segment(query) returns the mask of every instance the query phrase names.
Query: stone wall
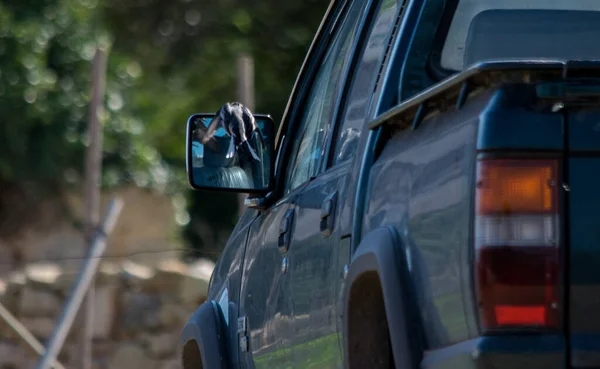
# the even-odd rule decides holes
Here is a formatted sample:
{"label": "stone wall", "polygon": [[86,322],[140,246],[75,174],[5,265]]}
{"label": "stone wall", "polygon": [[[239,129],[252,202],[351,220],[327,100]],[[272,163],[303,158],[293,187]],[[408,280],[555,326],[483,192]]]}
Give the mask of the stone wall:
{"label": "stone wall", "polygon": [[[117,258],[128,257],[145,264],[153,264],[173,254],[180,253],[182,249],[177,237],[179,231],[176,221],[177,201],[169,196],[158,192],[132,187],[124,187],[110,193],[103,193],[101,211],[103,215],[110,197],[119,196],[124,202],[124,206],[114,229],[110,236],[105,255],[106,257]],[[78,267],[87,250],[82,232],[73,222],[85,219],[83,200],[78,194],[70,194],[59,200],[47,200],[35,215],[40,225],[32,225],[9,239],[0,239],[0,279],[17,266],[16,256],[25,263],[44,261],[53,261],[59,263],[63,269],[72,270]],[[68,203],[68,211],[62,210],[58,203]]]}
{"label": "stone wall", "polygon": [[[205,300],[210,276],[214,267],[212,262],[204,260],[191,264],[184,264],[176,259],[168,259],[150,267],[127,260],[116,262],[102,262],[97,276],[94,320],[93,369],[128,369],[132,368],[155,369],[180,369],[179,335],[186,321],[196,308]],[[22,271],[14,272],[0,282],[0,302],[9,310],[43,343],[50,335],[73,285],[77,273],[66,271],[57,264],[40,263],[29,265]],[[38,357],[19,341],[7,325],[0,318],[0,369],[9,369],[33,368]],[[69,336],[58,359],[67,368],[74,368],[73,359],[78,349],[73,333],[75,326]]]}

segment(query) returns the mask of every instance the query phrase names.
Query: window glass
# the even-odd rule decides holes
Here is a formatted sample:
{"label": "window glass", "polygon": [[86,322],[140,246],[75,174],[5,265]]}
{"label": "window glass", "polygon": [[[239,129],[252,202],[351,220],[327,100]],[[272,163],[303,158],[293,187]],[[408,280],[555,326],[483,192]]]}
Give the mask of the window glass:
{"label": "window glass", "polygon": [[361,55],[353,76],[349,78],[351,82],[350,91],[345,103],[344,111],[340,126],[337,131],[335,140],[332,164],[335,165],[351,159],[354,155],[370,104],[373,91],[373,84],[381,66],[383,53],[386,46],[387,37],[397,17],[398,5],[398,0],[386,0],[382,2],[366,44],[361,51]]}
{"label": "window glass", "polygon": [[343,22],[334,32],[336,33],[331,44],[322,60],[303,106],[301,118],[297,123],[293,138],[293,145],[286,177],[286,194],[317,175],[321,167],[325,143],[332,128],[332,118],[336,107],[335,105],[343,83],[343,72],[347,64],[360,18],[366,4],[365,0],[354,0],[350,5]]}
{"label": "window glass", "polygon": [[395,55],[393,63],[400,68],[398,90],[396,96],[396,103],[400,103],[429,87],[436,82],[430,76],[428,65],[434,42],[436,38],[436,34],[446,8],[444,1],[425,1],[420,8],[415,8],[412,12],[418,12],[418,23],[412,30],[412,36],[409,44],[407,53],[399,53]]}
{"label": "window glass", "polygon": [[600,36],[600,0],[588,0],[461,0],[456,9],[442,50],[441,66],[448,70],[460,71],[474,63],[494,59],[557,59],[561,60],[578,59],[600,59],[600,52],[597,47],[597,41]]}

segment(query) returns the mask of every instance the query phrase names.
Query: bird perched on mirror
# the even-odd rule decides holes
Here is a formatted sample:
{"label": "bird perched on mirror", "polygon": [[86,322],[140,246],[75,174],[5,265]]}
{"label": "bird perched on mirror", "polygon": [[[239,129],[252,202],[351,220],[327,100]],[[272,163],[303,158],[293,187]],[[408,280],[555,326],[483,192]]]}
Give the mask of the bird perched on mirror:
{"label": "bird perched on mirror", "polygon": [[[212,150],[210,157],[219,161],[212,160],[213,164],[219,164],[220,167],[239,166],[252,178],[252,182],[259,188],[265,184],[265,171],[269,169],[263,159],[266,151],[266,146],[253,114],[249,109],[239,102],[225,103],[217,112],[208,125],[204,120],[196,123],[195,138],[206,147]],[[204,165],[210,164],[207,160],[207,152],[205,152]]]}
{"label": "bird perched on mirror", "polygon": [[261,145],[264,145],[254,117],[251,111],[245,106],[239,102],[225,103],[217,112],[207,128],[203,141],[212,139],[219,128],[223,128],[227,135],[232,138],[227,155],[232,157],[236,152],[242,159],[247,159],[251,161],[261,161],[256,149],[249,143],[255,134]]}

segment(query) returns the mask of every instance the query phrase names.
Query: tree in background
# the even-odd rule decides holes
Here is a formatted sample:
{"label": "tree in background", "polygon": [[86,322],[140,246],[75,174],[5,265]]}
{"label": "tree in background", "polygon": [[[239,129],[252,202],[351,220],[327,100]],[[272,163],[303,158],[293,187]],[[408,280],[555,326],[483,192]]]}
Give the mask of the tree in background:
{"label": "tree in background", "polygon": [[[113,52],[137,58],[144,71],[144,78],[130,92],[135,116],[143,116],[145,124],[150,126],[156,137],[151,139],[165,159],[183,170],[183,163],[177,164],[184,158],[183,129],[188,115],[197,112],[215,112],[224,102],[236,100],[236,57],[239,52],[247,52],[254,56],[256,69],[256,112],[272,114],[277,122],[280,118],[304,56],[329,2],[322,0],[283,2],[276,0],[263,0],[256,2],[237,0],[214,1],[130,0],[108,0],[105,9],[105,21],[115,33]],[[189,217],[183,233],[194,256],[216,257],[225,240],[222,236],[228,234],[237,220],[237,197],[233,195],[190,191],[187,196]]]}
{"label": "tree in background", "polygon": [[283,111],[298,70],[327,5],[325,0],[282,2],[275,0],[248,1],[236,0],[5,0],[0,3],[0,111],[3,121],[0,127],[0,238],[9,237],[35,221],[36,208],[44,198],[59,198],[64,191],[80,188],[86,139],[85,134],[90,77],[90,62],[97,44],[110,49],[106,86],[107,98],[102,117],[105,132],[103,183],[106,188],[132,183],[139,187],[158,189],[185,201],[175,201],[180,211],[177,219],[184,228],[182,234],[196,256],[216,257],[224,240],[222,236],[231,230],[237,218],[237,200],[235,195],[192,192],[185,185],[184,151],[185,121],[192,112],[215,112],[223,103],[236,99],[236,54],[244,50],[254,56],[256,69],[256,112],[272,114],[277,122]]}
{"label": "tree in background", "polygon": [[[109,48],[112,34],[99,22],[97,2],[93,0],[8,0],[0,2],[0,114],[2,121],[0,128],[0,237],[7,240],[24,230],[45,220],[39,216],[40,207],[49,201],[58,206],[64,205],[62,197],[66,191],[80,188],[86,143],[87,105],[89,99],[91,62],[97,46]],[[167,187],[170,168],[162,159],[160,154],[144,136],[143,117],[134,116],[124,105],[123,94],[130,86],[134,86],[141,75],[139,63],[129,56],[116,54],[112,59],[107,75],[107,100],[102,116],[106,134],[105,148],[106,170],[104,177],[107,186],[116,186],[133,181],[148,186]]]}

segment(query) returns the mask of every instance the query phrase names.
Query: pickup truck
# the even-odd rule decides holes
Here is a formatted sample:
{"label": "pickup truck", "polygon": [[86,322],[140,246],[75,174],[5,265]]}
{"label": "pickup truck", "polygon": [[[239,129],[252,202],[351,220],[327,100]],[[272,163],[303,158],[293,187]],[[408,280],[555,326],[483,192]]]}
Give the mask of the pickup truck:
{"label": "pickup truck", "polygon": [[[198,124],[211,124],[214,114],[193,114],[187,123],[188,180],[194,189],[248,193],[247,208],[232,233],[211,277],[208,300],[192,315],[181,336],[183,366],[187,369],[260,368],[484,368],[505,369],[600,368],[600,129],[600,3],[596,0],[336,0],[332,1],[300,71],[277,133],[270,115],[245,117],[260,135],[252,167],[245,167],[232,156],[228,130],[216,126],[214,154],[205,146],[203,161],[191,157]],[[206,170],[213,184],[195,181],[195,170]],[[227,182],[230,168],[240,180]]]}

